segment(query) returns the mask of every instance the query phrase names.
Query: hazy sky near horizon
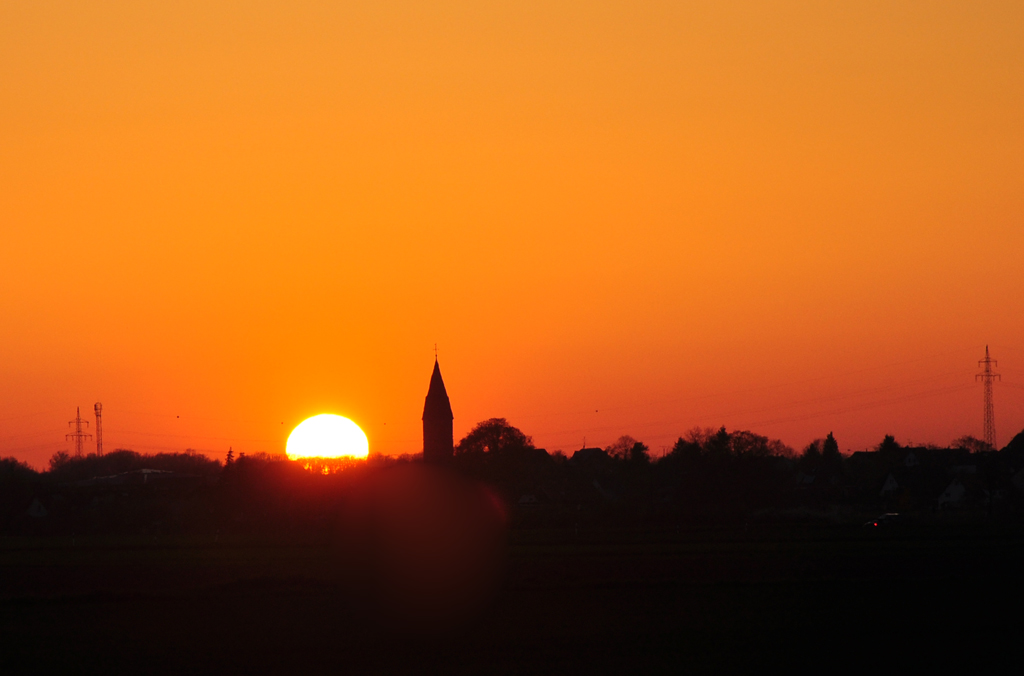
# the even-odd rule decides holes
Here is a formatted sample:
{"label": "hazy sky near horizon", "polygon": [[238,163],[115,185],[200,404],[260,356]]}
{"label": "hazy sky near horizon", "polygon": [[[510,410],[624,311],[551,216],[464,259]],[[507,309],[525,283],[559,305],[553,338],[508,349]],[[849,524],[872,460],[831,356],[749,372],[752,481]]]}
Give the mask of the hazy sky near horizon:
{"label": "hazy sky near horizon", "polygon": [[963,434],[981,435],[981,388],[973,379],[987,342],[1000,364],[996,419],[1001,444],[1024,426],[1024,8],[1021,2],[557,2],[464,0],[350,2],[9,2],[0,3],[0,449],[41,468],[54,451],[67,449],[67,421],[102,400],[106,449],[282,452],[288,430],[321,411],[350,416],[368,433],[372,452],[419,452],[420,418],[437,342],[459,437],[484,418],[503,416],[550,450],[607,444],[628,433],[660,450],[694,425],[745,428],[800,446],[832,430],[844,450],[865,448],[891,432],[901,441],[944,444]]}

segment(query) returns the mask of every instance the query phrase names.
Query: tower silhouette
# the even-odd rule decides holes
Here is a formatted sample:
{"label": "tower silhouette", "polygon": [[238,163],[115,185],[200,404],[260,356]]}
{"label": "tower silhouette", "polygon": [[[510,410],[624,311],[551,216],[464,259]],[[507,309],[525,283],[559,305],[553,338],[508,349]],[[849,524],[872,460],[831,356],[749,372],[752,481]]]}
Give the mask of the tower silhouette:
{"label": "tower silhouette", "polygon": [[75,457],[81,457],[83,453],[84,440],[92,438],[92,435],[84,432],[84,427],[88,427],[89,422],[81,418],[80,413],[80,407],[76,407],[76,419],[67,423],[74,428],[74,432],[66,434],[66,440],[74,441],[75,445]]}
{"label": "tower silhouette", "polygon": [[96,452],[98,456],[103,456],[102,427],[102,404],[98,401],[94,406],[95,417],[96,421]]}
{"label": "tower silhouette", "polygon": [[992,447],[996,448],[996,437],[994,415],[993,388],[993,381],[1002,379],[1000,374],[994,373],[992,367],[997,366],[998,362],[990,357],[988,346],[986,344],[985,358],[978,362],[979,367],[983,367],[983,372],[976,375],[976,380],[983,381],[984,391],[984,412],[983,431],[984,441]]}
{"label": "tower silhouette", "polygon": [[441,374],[438,361],[435,356],[435,363],[426,397],[422,420],[423,424],[423,454],[425,462],[436,463],[443,463],[452,458],[454,446],[453,435],[453,414],[448,395]]}

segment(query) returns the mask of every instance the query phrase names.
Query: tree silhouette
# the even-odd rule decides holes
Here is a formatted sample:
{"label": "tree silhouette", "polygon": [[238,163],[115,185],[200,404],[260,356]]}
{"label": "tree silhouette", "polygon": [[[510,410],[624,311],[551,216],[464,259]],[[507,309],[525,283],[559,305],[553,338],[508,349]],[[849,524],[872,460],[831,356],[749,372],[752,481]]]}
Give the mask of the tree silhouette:
{"label": "tree silhouette", "polygon": [[951,445],[952,448],[966,450],[971,453],[987,452],[995,450],[991,445],[984,441],[969,435],[954,440]]}
{"label": "tree silhouette", "polygon": [[477,424],[455,447],[454,466],[461,471],[498,487],[508,500],[517,500],[521,495],[537,491],[545,479],[557,467],[545,450],[535,448],[532,438],[510,424],[503,418],[491,418]]}
{"label": "tree silhouette", "polygon": [[817,438],[805,447],[800,457],[799,464],[801,470],[812,475],[821,463],[823,440]]}
{"label": "tree silhouette", "polygon": [[508,423],[505,418],[491,418],[477,424],[457,445],[455,449],[455,456],[479,456],[485,454],[491,454],[502,455],[535,449],[532,438]]}
{"label": "tree silhouette", "polygon": [[839,450],[838,444],[831,431],[825,439],[817,439],[809,444],[804,450],[799,459],[798,466],[802,472],[815,477],[813,491],[819,498],[828,497],[821,493],[827,485],[836,485],[843,474],[843,458]]}
{"label": "tree silhouette", "polygon": [[838,445],[831,430],[823,442],[822,449],[822,457],[827,461],[833,461],[841,456]]}
{"label": "tree silhouette", "polygon": [[49,459],[49,467],[50,471],[58,470],[69,463],[72,457],[65,451],[58,451]]}
{"label": "tree silhouette", "polygon": [[885,457],[889,457],[901,450],[901,446],[892,435],[886,434],[881,443],[877,446],[877,450]]}
{"label": "tree silhouette", "polygon": [[612,457],[629,461],[642,463],[649,462],[650,458],[648,453],[649,449],[646,445],[639,441],[628,435],[624,435],[604,450]]}

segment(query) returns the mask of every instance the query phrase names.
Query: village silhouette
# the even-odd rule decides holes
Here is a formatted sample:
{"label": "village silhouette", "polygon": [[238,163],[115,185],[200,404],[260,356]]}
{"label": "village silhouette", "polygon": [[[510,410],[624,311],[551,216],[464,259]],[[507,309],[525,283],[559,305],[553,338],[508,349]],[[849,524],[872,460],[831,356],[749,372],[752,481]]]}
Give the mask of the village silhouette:
{"label": "village silhouette", "polygon": [[1000,661],[999,641],[1009,640],[1021,605],[1020,565],[1024,560],[1024,431],[1000,449],[968,436],[946,447],[904,445],[887,435],[873,449],[844,455],[831,431],[799,451],[749,430],[689,429],[664,456],[654,458],[644,442],[624,435],[608,447],[549,453],[504,417],[481,421],[455,443],[452,405],[436,358],[422,412],[423,453],[363,460],[305,460],[230,451],[223,460],[192,452],[146,455],[123,449],[79,455],[57,453],[43,473],[11,458],[0,460],[0,629],[3,663],[80,672],[277,673],[282,671],[571,673],[697,670],[714,665],[746,670],[768,663],[807,666],[835,656],[914,667],[969,657],[942,649],[951,640],[992,647],[993,652],[966,660],[972,664]]}

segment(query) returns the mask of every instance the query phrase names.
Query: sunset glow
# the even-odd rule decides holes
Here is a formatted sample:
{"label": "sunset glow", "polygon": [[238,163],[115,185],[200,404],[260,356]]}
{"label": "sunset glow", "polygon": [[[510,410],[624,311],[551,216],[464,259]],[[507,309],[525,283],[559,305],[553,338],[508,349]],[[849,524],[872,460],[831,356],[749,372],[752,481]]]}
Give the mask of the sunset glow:
{"label": "sunset glow", "polygon": [[125,672],[268,676],[290,673],[625,673],[752,672],[774,662],[782,673],[837,661],[891,662],[914,674],[958,656],[973,673],[1009,671],[983,661],[1013,659],[1024,538],[1024,0],[256,0],[92,1],[0,0],[0,666],[0,673]]}
{"label": "sunset glow", "polygon": [[368,441],[366,435],[353,421],[341,416],[330,414],[321,414],[305,420],[294,429],[288,439],[286,449],[288,458],[292,460],[307,458],[339,458],[343,457],[364,458],[368,456]]}
{"label": "sunset glow", "polygon": [[437,343],[453,403],[456,442],[481,420],[504,415],[550,451],[609,444],[625,433],[663,450],[695,425],[754,430],[799,448],[833,430],[844,452],[874,446],[888,433],[900,440],[942,444],[982,430],[982,389],[973,376],[988,344],[1004,378],[994,386],[1001,444],[1024,427],[1024,190],[1024,3],[785,2],[438,2],[138,3],[0,4],[0,307],[1,451],[41,467],[59,450],[76,408],[103,402],[106,445],[148,452],[280,453],[289,430],[312,411],[343,410],[359,420],[377,453],[419,453],[424,384]]}

